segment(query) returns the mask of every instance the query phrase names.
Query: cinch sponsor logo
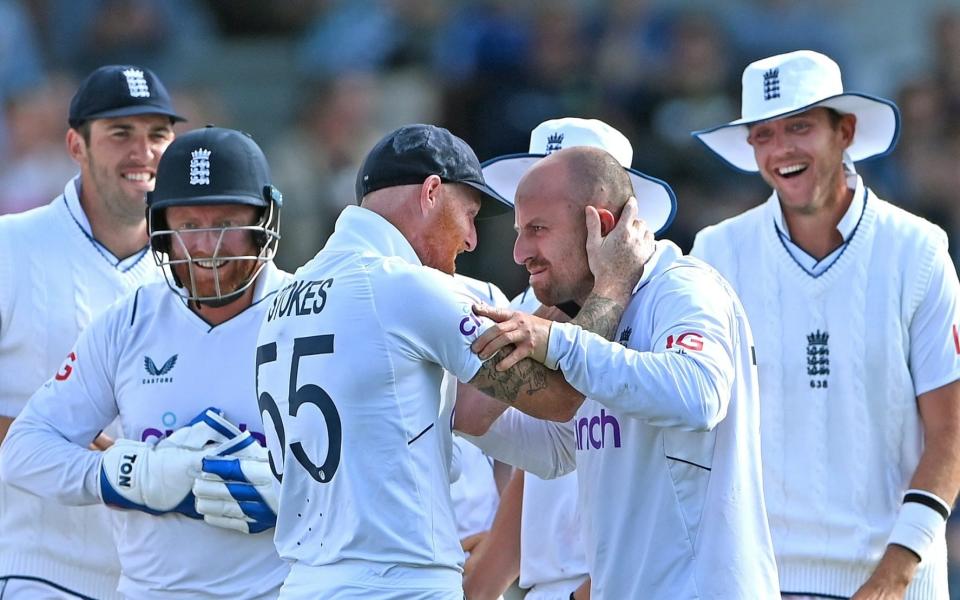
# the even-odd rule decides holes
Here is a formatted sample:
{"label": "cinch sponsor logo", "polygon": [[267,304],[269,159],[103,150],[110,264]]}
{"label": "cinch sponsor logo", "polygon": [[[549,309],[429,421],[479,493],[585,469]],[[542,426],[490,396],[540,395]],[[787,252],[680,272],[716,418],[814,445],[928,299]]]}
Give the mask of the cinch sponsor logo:
{"label": "cinch sponsor logo", "polygon": [[480,319],[471,312],[471,313],[462,318],[459,324],[460,333],[465,336],[472,336],[477,331],[481,324]]}
{"label": "cinch sponsor logo", "polygon": [[621,436],[619,423],[616,417],[607,414],[602,408],[600,414],[589,417],[577,418],[576,425],[577,450],[600,449],[606,447],[607,433],[611,434],[612,447],[621,448]]}
{"label": "cinch sponsor logo", "polygon": [[[151,438],[155,438],[158,441],[174,433],[175,429],[168,428],[164,430],[153,428],[146,428],[141,432],[140,439],[141,442],[145,442]],[[251,436],[255,438],[260,444],[261,446],[266,447],[266,441],[265,436],[263,433],[251,430]],[[240,423],[238,426],[241,432],[246,431],[248,427],[246,423]]]}

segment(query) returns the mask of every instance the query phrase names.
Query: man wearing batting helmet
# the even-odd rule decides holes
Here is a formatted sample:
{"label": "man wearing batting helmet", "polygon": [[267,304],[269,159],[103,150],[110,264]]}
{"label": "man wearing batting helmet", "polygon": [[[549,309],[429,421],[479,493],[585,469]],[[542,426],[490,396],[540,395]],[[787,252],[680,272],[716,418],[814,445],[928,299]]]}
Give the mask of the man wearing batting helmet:
{"label": "man wearing batting helmet", "polygon": [[[236,375],[251,372],[257,326],[270,300],[290,277],[273,266],[282,197],[273,185],[265,156],[251,137],[239,131],[212,127],[187,132],[170,145],[158,166],[156,187],[147,197],[150,243],[156,260],[169,273],[169,281],[144,286],[100,315],[81,335],[60,370],[31,399],[11,428],[0,453],[0,475],[9,485],[71,505],[105,504],[114,509],[115,533],[121,565],[120,594],[138,598],[274,598],[287,571],[272,542],[276,502],[251,378]],[[89,451],[84,443],[115,418],[119,418],[125,436],[103,452]]]}

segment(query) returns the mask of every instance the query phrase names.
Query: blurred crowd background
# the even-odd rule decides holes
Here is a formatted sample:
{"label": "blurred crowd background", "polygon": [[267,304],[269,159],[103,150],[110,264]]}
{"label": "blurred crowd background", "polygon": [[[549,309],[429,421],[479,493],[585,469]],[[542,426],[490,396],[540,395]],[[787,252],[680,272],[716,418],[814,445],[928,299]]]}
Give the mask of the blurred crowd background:
{"label": "blurred crowd background", "polygon": [[[292,271],[322,247],[341,208],[354,202],[354,178],[365,152],[386,132],[409,121],[442,124],[471,143],[482,161],[504,153],[527,152],[530,130],[545,119],[565,116],[598,117],[622,130],[634,144],[634,167],[669,182],[678,194],[679,214],[665,235],[687,250],[697,230],[763,201],[769,192],[758,176],[734,173],[690,136],[690,131],[727,122],[739,116],[739,78],[746,63],[768,55],[802,48],[823,51],[840,63],[846,88],[895,99],[903,114],[899,145],[889,156],[857,164],[867,183],[881,196],[946,228],[956,262],[960,241],[960,0],[447,0],[0,0],[0,214],[21,211],[49,202],[77,170],[64,151],[67,107],[80,78],[102,63],[133,63],[153,68],[172,92],[177,109],[190,120],[180,131],[210,123],[246,130],[266,149],[276,183],[285,196],[279,265]],[[497,283],[510,297],[525,286],[525,272],[512,261],[512,216],[503,216],[479,224],[480,248],[457,263],[460,272]],[[960,574],[960,527],[956,528],[952,557]],[[953,591],[960,599],[960,575]]]}

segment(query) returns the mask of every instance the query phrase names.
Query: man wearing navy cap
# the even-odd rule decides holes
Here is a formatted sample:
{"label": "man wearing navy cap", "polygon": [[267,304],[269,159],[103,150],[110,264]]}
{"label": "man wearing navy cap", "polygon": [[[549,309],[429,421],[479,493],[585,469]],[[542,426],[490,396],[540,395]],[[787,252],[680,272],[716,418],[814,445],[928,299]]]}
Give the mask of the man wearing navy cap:
{"label": "man wearing navy cap", "polygon": [[[475,217],[507,211],[510,206],[485,183],[478,160],[469,145],[443,128],[411,124],[386,135],[368,154],[358,174],[357,195],[360,205],[345,208],[327,245],[295,275],[295,282],[273,302],[260,329],[257,353],[257,391],[272,464],[281,487],[275,539],[280,555],[292,565],[280,597],[394,600],[462,600],[462,555],[449,493],[449,420],[440,416],[443,371],[542,417],[566,420],[582,397],[557,375],[527,359],[508,372],[497,372],[470,350],[470,342],[492,323],[472,314],[476,297],[452,276],[457,254],[476,248]],[[606,247],[612,249],[620,238],[628,248],[635,222],[627,218]]]}
{"label": "man wearing navy cap", "polygon": [[[154,73],[142,67],[113,65],[98,68],[83,81],[71,103],[65,145],[81,171],[50,204],[24,213],[0,217],[0,373],[0,441],[32,393],[53,374],[63,375],[72,369],[69,352],[76,338],[91,320],[118,298],[162,275],[148,255],[144,195],[153,188],[159,158],[174,137],[173,122],[184,120],[174,111],[167,91]],[[116,598],[118,563],[104,507],[68,507],[24,493],[5,482],[0,485],[0,596],[7,598]],[[110,443],[101,436],[101,446]]]}

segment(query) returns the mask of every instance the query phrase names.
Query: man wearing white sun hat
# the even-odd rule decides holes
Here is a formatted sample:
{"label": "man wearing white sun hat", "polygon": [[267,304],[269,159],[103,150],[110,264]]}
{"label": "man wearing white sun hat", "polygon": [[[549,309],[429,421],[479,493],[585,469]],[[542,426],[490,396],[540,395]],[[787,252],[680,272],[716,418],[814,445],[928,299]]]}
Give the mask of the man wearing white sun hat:
{"label": "man wearing white sun hat", "polygon": [[489,160],[483,164],[483,174],[488,184],[510,202],[514,202],[517,186],[523,175],[540,159],[560,149],[578,146],[590,146],[606,150],[625,168],[631,180],[638,203],[638,216],[645,221],[649,229],[657,236],[661,235],[674,219],[676,211],[676,199],[672,190],[663,182],[631,168],[633,156],[633,148],[629,141],[621,132],[600,120],[576,118],[550,119],[537,126],[531,133],[529,153],[506,155]]}
{"label": "man wearing white sun hat", "polygon": [[853,162],[890,152],[898,136],[899,114],[890,101],[843,90],[839,67],[828,56],[800,50],[748,64],[743,76],[742,119],[694,135],[736,169],[759,173],[774,190],[767,203],[698,233],[692,253],[713,264],[737,289],[754,329],[760,374],[764,489],[784,597],[825,597],[937,599],[948,598],[944,528],[960,484],[960,311],[957,276],[942,229],[878,198],[857,175]]}
{"label": "man wearing white sun hat", "polygon": [[[465,577],[464,588],[469,598],[497,598],[519,574],[519,585],[527,591],[528,600],[567,600],[573,592],[582,586],[589,590],[586,559],[580,535],[576,473],[570,473],[554,479],[543,479],[533,474],[517,470],[509,487],[504,490],[490,536],[490,541],[478,556],[473,570]],[[613,155],[629,174],[636,197],[645,199],[638,203],[638,213],[658,236],[668,227],[676,212],[676,200],[671,189],[661,182],[631,168],[633,153],[632,145],[622,133],[600,120],[570,117],[545,121],[532,130],[529,153],[509,155],[488,160],[483,167],[485,180],[505,198],[513,203],[518,182],[529,168],[543,157],[564,147],[587,146],[601,148]],[[530,313],[537,311],[541,305],[529,287],[511,302],[511,308]],[[485,431],[493,419],[487,419],[474,432]],[[572,312],[576,306],[564,306]]]}
{"label": "man wearing white sun hat", "polygon": [[[631,148],[621,134],[599,121],[564,119],[543,124],[532,135],[531,154],[496,159],[485,166],[484,181],[515,203],[518,237],[513,257],[528,268],[537,301],[549,306],[582,309],[570,324],[552,322],[520,312],[480,309],[477,313],[499,320],[472,345],[484,360],[510,342],[517,348],[494,360],[500,369],[524,353],[560,372],[585,398],[572,421],[561,424],[537,420],[504,405],[486,406],[486,413],[458,399],[455,425],[492,456],[525,469],[524,488],[540,477],[553,478],[577,468],[578,503],[570,518],[581,519],[580,536],[558,517],[563,500],[539,494],[532,505],[525,488],[523,516],[564,526],[563,532],[544,526],[537,537],[522,533],[521,554],[542,554],[528,582],[552,569],[582,578],[576,563],[557,564],[557,557],[576,557],[581,545],[591,579],[589,594],[598,598],[768,598],[776,594],[776,573],[760,482],[758,396],[750,330],[740,303],[724,280],[702,262],[684,256],[674,244],[661,239],[645,259],[639,281],[622,266],[618,273],[631,283],[626,296],[607,295],[590,273],[604,265],[584,260],[577,239],[590,241],[600,228],[595,212],[609,229],[618,202],[635,193],[637,208],[651,230],[663,230],[674,212],[674,195],[666,184],[628,169]],[[537,599],[581,598],[576,582],[557,580],[564,588],[547,585]],[[578,326],[585,315],[606,314],[604,327]],[[605,150],[612,139],[619,144],[617,155]],[[493,422],[474,419],[479,412]]]}

